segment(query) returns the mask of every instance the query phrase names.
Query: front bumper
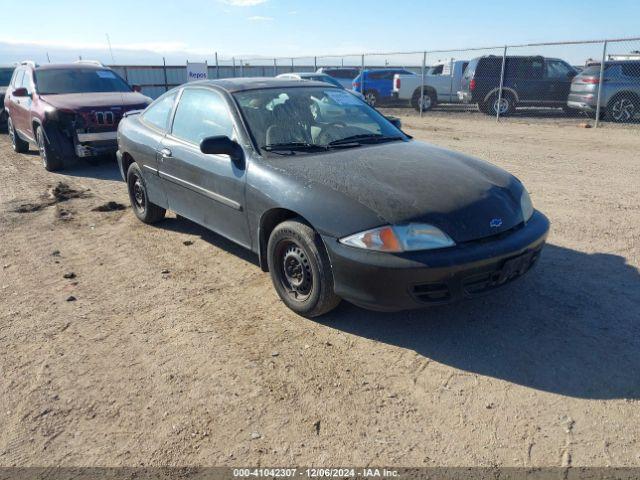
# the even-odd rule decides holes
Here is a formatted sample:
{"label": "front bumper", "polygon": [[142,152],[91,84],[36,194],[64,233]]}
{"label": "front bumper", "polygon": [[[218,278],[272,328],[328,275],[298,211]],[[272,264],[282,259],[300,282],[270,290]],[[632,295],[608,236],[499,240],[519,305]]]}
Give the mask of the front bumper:
{"label": "front bumper", "polygon": [[549,230],[549,220],[541,213],[536,211],[526,225],[495,238],[462,244],[448,249],[394,254],[366,251],[341,244],[334,238],[322,237],[327,248],[332,266],[336,294],[353,303],[372,310],[394,311],[446,304],[487,293],[516,279],[528,271],[538,260]]}
{"label": "front bumper", "polygon": [[76,140],[74,145],[75,153],[79,158],[115,154],[118,148],[116,136],[118,132],[114,131],[98,132],[86,133],[76,132]]}

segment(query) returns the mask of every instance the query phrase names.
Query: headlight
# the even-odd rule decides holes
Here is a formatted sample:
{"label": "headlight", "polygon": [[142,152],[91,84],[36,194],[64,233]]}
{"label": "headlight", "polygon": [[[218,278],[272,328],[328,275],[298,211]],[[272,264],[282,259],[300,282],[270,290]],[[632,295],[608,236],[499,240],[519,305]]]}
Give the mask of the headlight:
{"label": "headlight", "polygon": [[448,235],[438,228],[428,224],[410,224],[406,225],[385,226],[362,232],[340,239],[340,243],[359,248],[383,252],[401,252],[436,249],[450,247],[456,244]]}
{"label": "headlight", "polygon": [[534,210],[532,202],[527,190],[523,188],[523,191],[521,197],[520,203],[524,221],[526,222],[532,217]]}

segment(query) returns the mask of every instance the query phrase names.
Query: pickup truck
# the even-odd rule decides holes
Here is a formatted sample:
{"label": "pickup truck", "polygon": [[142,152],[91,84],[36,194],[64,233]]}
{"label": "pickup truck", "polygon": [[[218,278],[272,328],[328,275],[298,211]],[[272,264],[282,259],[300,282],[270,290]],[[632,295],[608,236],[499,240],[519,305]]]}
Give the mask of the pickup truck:
{"label": "pickup truck", "polygon": [[424,94],[421,100],[422,75],[402,75],[396,74],[394,77],[392,95],[399,102],[405,101],[417,110],[427,111],[439,103],[460,103],[457,93],[460,88],[464,72],[469,62],[465,60],[453,60],[446,63],[440,63],[428,68],[425,74]]}

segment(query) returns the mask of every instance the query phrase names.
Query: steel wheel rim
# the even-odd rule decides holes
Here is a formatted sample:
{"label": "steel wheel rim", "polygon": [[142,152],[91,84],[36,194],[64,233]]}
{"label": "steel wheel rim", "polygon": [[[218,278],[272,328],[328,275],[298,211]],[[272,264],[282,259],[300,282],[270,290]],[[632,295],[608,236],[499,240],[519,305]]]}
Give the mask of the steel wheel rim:
{"label": "steel wheel rim", "polygon": [[614,119],[618,121],[627,121],[634,117],[635,111],[635,107],[634,103],[630,99],[622,98],[615,102],[612,109]]}
{"label": "steel wheel rim", "polygon": [[280,283],[289,298],[298,302],[303,302],[308,299],[311,294],[313,287],[313,274],[309,260],[304,250],[296,243],[290,240],[286,240],[279,244],[276,251],[276,259],[278,266],[278,275]]}
{"label": "steel wheel rim", "polygon": [[139,212],[144,212],[146,208],[146,193],[140,177],[136,175],[132,187],[132,199],[135,207]]}
{"label": "steel wheel rim", "polygon": [[375,94],[371,93],[367,93],[365,97],[366,102],[371,106],[374,106],[376,102],[376,99]]}
{"label": "steel wheel rim", "polygon": [[423,95],[420,101],[420,108],[423,110],[429,109],[431,106],[431,97],[428,95]]}
{"label": "steel wheel rim", "polygon": [[44,166],[46,167],[47,163],[47,157],[45,145],[44,140],[42,133],[39,131],[37,135],[37,140],[39,152]]}
{"label": "steel wheel rim", "polygon": [[11,143],[13,148],[15,149],[16,144],[15,137],[15,133],[12,122],[11,118],[9,116],[8,121],[8,130]]}
{"label": "steel wheel rim", "polygon": [[503,97],[504,98],[497,99],[495,100],[494,105],[494,111],[500,113],[498,114],[503,114],[507,112],[509,107],[509,103],[507,99]]}

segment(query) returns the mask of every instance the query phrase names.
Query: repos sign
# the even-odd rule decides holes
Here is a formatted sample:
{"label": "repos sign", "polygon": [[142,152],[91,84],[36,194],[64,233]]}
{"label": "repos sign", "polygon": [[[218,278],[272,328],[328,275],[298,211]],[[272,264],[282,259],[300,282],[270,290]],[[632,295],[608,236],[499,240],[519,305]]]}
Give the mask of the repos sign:
{"label": "repos sign", "polygon": [[187,82],[191,82],[195,81],[204,80],[208,78],[208,72],[207,63],[193,63],[187,62],[186,68],[187,72]]}

